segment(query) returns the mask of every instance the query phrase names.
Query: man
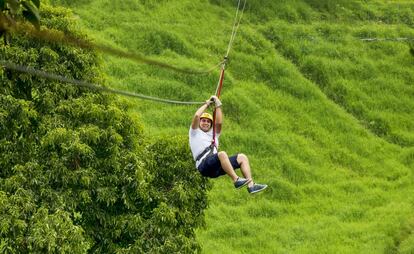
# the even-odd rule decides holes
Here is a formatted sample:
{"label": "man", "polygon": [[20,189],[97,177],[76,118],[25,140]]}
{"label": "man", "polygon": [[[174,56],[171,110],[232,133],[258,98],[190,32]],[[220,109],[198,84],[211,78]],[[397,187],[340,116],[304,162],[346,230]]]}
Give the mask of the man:
{"label": "man", "polygon": [[[214,178],[227,174],[232,180],[236,188],[240,188],[246,185],[249,193],[253,194],[261,191],[268,187],[267,185],[254,183],[251,174],[251,170],[247,156],[241,153],[229,157],[226,152],[222,151],[218,152],[217,149],[222,126],[223,116],[221,105],[221,101],[215,96],[213,96],[208,100],[196,111],[194,115],[189,133],[189,141],[194,160],[196,161],[196,167],[203,176],[207,177]],[[213,130],[212,126],[213,122],[213,118],[210,114],[205,112],[212,103],[215,103],[216,113],[215,125],[216,125],[215,145],[212,144],[213,136]],[[238,176],[234,170],[240,168],[244,178]]]}

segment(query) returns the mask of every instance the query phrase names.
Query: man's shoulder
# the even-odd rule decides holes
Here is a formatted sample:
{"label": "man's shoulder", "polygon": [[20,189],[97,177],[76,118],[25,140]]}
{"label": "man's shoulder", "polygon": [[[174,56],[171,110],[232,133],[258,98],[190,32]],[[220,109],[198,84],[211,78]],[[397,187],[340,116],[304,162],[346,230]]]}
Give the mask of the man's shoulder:
{"label": "man's shoulder", "polygon": [[190,126],[189,131],[189,133],[193,135],[199,132],[201,130],[199,128],[193,129],[192,126]]}
{"label": "man's shoulder", "polygon": [[199,128],[193,129],[191,125],[189,129],[190,131],[194,131],[201,130]]}
{"label": "man's shoulder", "polygon": [[190,126],[189,133],[191,135],[210,135],[211,137],[212,133],[212,130],[211,130],[207,132],[205,132],[199,128],[194,129],[191,127]]}

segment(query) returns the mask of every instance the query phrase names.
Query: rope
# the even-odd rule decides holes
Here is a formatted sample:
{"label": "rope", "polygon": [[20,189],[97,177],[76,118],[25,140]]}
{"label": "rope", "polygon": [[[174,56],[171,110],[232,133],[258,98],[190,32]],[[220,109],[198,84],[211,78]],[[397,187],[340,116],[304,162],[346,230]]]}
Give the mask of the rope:
{"label": "rope", "polygon": [[[244,0],[244,2],[240,17],[238,17],[240,7],[241,3],[241,0],[239,0],[238,3],[231,35],[227,49],[226,54],[222,62],[220,75],[218,83],[215,94],[218,98],[220,97],[224,79],[225,68],[227,63],[228,57],[229,54],[235,39],[244,12],[247,0]],[[213,137],[211,145],[216,147],[216,141],[215,143],[216,135],[216,109],[214,109],[213,112]]]}
{"label": "rope", "polygon": [[224,74],[224,70],[226,66],[228,58],[228,56],[232,47],[235,38],[242,19],[246,4],[247,0],[244,1],[243,7],[239,19],[238,17],[241,1],[242,0],[239,0],[236,12],[231,36],[228,45],[225,57],[221,63],[221,71],[219,80],[217,85],[215,94],[218,98],[220,96],[221,88],[223,80]]}
{"label": "rope", "polygon": [[100,85],[79,80],[69,78],[59,75],[46,72],[29,67],[15,64],[7,61],[0,60],[0,65],[4,66],[7,69],[38,76],[43,78],[62,82],[75,85],[76,86],[88,88],[94,90],[99,91],[131,97],[160,102],[172,104],[179,104],[190,105],[203,104],[206,102],[183,101],[179,101],[149,96],[125,91],[108,88]]}
{"label": "rope", "polygon": [[[28,25],[19,23],[13,23],[5,22],[1,19],[1,28],[14,33],[25,34],[37,39],[55,43],[62,43],[75,46],[86,49],[96,49],[114,55],[140,62],[190,74],[203,74],[212,72],[216,67],[221,65],[221,71],[218,85],[216,90],[216,94],[219,98],[223,83],[225,66],[226,66],[228,56],[231,49],[239,27],[245,8],[247,0],[245,0],[243,6],[240,17],[238,17],[241,1],[239,0],[237,8],[231,35],[226,54],[223,61],[212,67],[207,70],[193,70],[178,67],[154,60],[146,58],[140,55],[120,50],[107,46],[97,44],[71,36],[66,35],[59,31],[45,30],[39,31]],[[188,105],[203,104],[205,102],[184,101],[180,101],[165,99],[119,90],[109,88],[96,84],[90,83],[83,81],[69,78],[59,75],[46,72],[29,67],[15,64],[0,59],[0,64],[8,69],[41,77],[47,79],[53,80],[88,88],[94,90],[100,91],[153,101],[175,104],[184,104]],[[216,113],[214,109],[214,116],[213,121],[214,123]]]}
{"label": "rope", "polygon": [[235,16],[234,19],[231,35],[227,49],[226,57],[227,56],[228,56],[229,51],[230,49],[230,45],[232,42],[234,36],[237,20],[238,15],[240,6],[241,0],[238,0],[238,3]]}
{"label": "rope", "polygon": [[379,41],[413,41],[414,39],[414,38],[362,38],[359,40],[364,41],[370,42]]}
{"label": "rope", "polygon": [[241,2],[241,0],[239,0],[234,21],[234,23],[231,36],[230,39],[225,57],[226,58],[227,58],[231,49],[240,24],[245,8],[247,0],[244,1],[243,7],[241,13],[240,18],[237,20],[238,15]]}
{"label": "rope", "polygon": [[222,64],[221,62],[204,70],[196,70],[175,66],[159,61],[148,58],[136,53],[125,51],[111,47],[94,43],[86,40],[67,35],[60,31],[56,31],[48,29],[41,30],[41,31],[34,28],[30,25],[23,23],[7,23],[5,19],[0,19],[0,23],[1,28],[13,33],[24,35],[51,43],[59,43],[74,46],[85,49],[93,49],[123,58],[125,58],[137,62],[160,67],[187,74],[209,74]]}

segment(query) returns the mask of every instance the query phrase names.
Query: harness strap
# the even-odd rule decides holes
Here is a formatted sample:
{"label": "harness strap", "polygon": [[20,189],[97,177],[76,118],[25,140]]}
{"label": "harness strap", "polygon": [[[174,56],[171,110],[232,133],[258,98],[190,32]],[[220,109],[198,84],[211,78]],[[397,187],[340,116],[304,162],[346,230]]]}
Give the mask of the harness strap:
{"label": "harness strap", "polygon": [[[214,149],[214,145],[212,143],[211,145],[207,147],[196,157],[196,161],[199,161],[205,154],[209,152],[210,154],[213,153]],[[207,155],[206,157],[208,157]]]}

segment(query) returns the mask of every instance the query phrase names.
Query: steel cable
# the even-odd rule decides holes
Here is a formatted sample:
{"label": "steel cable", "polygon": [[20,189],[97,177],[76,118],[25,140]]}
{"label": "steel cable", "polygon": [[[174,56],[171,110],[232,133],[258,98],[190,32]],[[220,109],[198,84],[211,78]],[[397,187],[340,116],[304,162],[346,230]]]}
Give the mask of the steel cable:
{"label": "steel cable", "polygon": [[[239,27],[245,8],[247,0],[245,0],[243,6],[240,17],[238,17],[241,1],[239,0],[237,8],[231,35],[224,60],[212,67],[206,70],[193,70],[174,66],[158,61],[146,58],[138,54],[124,51],[107,46],[92,43],[88,41],[64,34],[60,31],[46,30],[37,30],[27,24],[17,23],[1,23],[2,27],[11,32],[28,35],[34,38],[53,43],[60,43],[75,46],[86,49],[95,49],[107,53],[132,60],[173,70],[189,74],[206,74],[211,72],[220,65],[222,70],[220,79],[222,79],[223,71],[227,62],[227,58],[231,49]],[[100,85],[66,77],[61,75],[50,73],[32,68],[27,66],[18,65],[4,60],[0,60],[0,64],[7,69],[29,74],[38,76],[43,78],[62,82],[99,91],[122,95],[141,99],[173,104],[195,105],[199,104],[203,104],[206,102],[185,101],[181,101],[166,99],[140,94],[105,87]]]}
{"label": "steel cable", "polygon": [[414,38],[405,38],[402,37],[398,38],[362,38],[359,40],[364,41],[370,42],[379,41],[413,41],[414,39]]}
{"label": "steel cable", "polygon": [[225,58],[227,58],[231,49],[239,27],[245,8],[247,0],[245,0],[243,6],[240,16],[241,17],[237,20],[239,12],[241,1],[242,0],[239,0],[235,16],[233,27],[229,43],[227,48],[227,52],[226,53]]}
{"label": "steel cable", "polygon": [[113,89],[100,85],[79,80],[75,79],[68,78],[60,75],[54,74],[39,70],[29,67],[15,64],[7,61],[0,60],[0,65],[1,65],[10,70],[19,71],[17,72],[25,73],[47,79],[52,80],[58,81],[75,85],[81,87],[83,87],[98,91],[110,93],[147,100],[172,104],[197,105],[206,103],[205,102],[185,101],[179,101],[167,99],[160,98],[146,95],[129,92],[120,90]]}

